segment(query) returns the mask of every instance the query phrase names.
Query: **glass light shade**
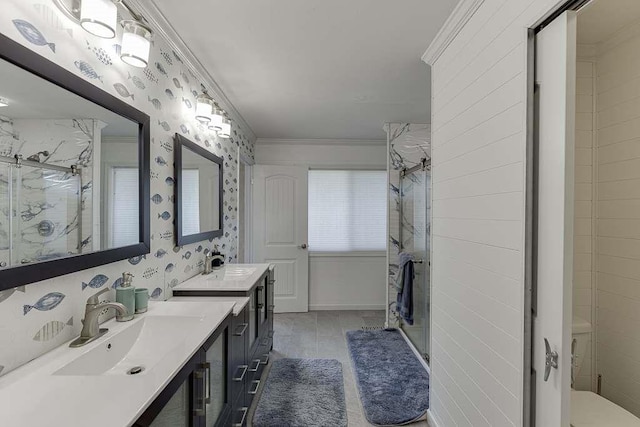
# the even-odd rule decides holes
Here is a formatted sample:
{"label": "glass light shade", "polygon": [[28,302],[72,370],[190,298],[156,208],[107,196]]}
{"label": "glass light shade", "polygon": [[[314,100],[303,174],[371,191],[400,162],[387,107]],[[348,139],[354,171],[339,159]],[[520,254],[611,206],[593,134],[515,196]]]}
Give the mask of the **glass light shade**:
{"label": "glass light shade", "polygon": [[214,101],[208,94],[204,93],[197,97],[196,102],[196,119],[202,123],[206,124],[211,122],[212,118],[212,114],[214,106]]}
{"label": "glass light shade", "polygon": [[82,0],[80,16],[80,21],[81,25],[85,30],[94,35],[103,38],[114,38],[116,34],[117,18],[117,5],[110,0]]}
{"label": "glass light shade", "polygon": [[230,138],[231,130],[231,124],[229,119],[228,118],[224,118],[221,124],[221,129],[218,133],[218,136],[225,139]]}
{"label": "glass light shade", "polygon": [[151,44],[151,39],[152,33],[149,28],[137,21],[133,20],[123,21],[124,32],[122,37],[121,54],[122,61],[130,65],[141,68],[145,68],[148,63]]}
{"label": "glass light shade", "polygon": [[224,114],[222,110],[218,108],[214,108],[212,113],[211,120],[208,125],[209,129],[218,132],[222,129],[222,123],[224,118],[223,115]]}

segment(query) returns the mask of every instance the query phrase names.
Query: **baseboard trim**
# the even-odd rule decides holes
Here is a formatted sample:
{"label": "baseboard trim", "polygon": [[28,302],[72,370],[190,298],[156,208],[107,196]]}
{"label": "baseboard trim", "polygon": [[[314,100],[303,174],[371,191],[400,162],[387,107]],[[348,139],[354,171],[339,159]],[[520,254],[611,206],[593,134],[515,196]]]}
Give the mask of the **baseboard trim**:
{"label": "baseboard trim", "polygon": [[427,419],[429,426],[430,427],[440,427],[440,426],[430,409],[428,409],[427,412]]}
{"label": "baseboard trim", "polygon": [[385,304],[383,303],[381,304],[319,304],[309,305],[309,311],[315,311],[354,310],[385,310]]}

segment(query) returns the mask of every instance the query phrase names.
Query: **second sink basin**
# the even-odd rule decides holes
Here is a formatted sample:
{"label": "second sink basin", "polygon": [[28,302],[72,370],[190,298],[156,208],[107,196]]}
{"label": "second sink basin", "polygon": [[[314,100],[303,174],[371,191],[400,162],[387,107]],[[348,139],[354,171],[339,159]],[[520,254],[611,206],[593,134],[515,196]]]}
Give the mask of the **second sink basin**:
{"label": "second sink basin", "polygon": [[253,267],[237,267],[232,265],[228,265],[219,270],[212,272],[210,276],[207,280],[225,280],[229,281],[242,280],[247,278],[253,274],[257,269]]}
{"label": "second sink basin", "polygon": [[[70,375],[81,376],[143,374],[151,369],[173,349],[183,344],[184,338],[190,328],[202,321],[202,317],[176,316],[156,316],[148,315],[112,336],[105,335],[100,344],[72,361],[54,373],[54,375]],[[183,337],[180,339],[168,341],[163,337],[173,337],[171,336]]]}

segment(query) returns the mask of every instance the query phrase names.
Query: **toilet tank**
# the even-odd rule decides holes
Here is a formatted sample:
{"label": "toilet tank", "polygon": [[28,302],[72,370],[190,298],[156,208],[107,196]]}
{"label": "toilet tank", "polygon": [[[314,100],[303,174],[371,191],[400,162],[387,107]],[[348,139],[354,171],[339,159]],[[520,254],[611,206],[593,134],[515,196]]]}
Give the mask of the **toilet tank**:
{"label": "toilet tank", "polygon": [[583,365],[584,360],[591,340],[592,325],[587,320],[574,316],[572,326],[572,339],[576,341],[573,362],[574,378],[577,378]]}

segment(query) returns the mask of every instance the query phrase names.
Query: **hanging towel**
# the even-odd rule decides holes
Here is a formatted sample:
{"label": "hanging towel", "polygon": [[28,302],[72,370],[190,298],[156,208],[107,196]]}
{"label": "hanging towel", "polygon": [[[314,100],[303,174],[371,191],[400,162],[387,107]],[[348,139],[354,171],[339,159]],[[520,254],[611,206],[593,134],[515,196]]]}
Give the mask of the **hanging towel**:
{"label": "hanging towel", "polygon": [[397,309],[399,314],[408,325],[413,325],[413,291],[414,269],[413,259],[412,258],[403,263],[403,267],[399,272],[401,272],[403,277],[402,280],[402,288],[397,295]]}
{"label": "hanging towel", "polygon": [[404,278],[404,269],[407,263],[414,260],[414,258],[412,254],[404,252],[400,252],[398,256],[398,269],[396,275],[394,279],[394,284],[397,291],[399,293],[403,292]]}

